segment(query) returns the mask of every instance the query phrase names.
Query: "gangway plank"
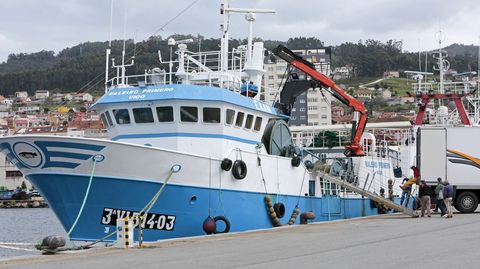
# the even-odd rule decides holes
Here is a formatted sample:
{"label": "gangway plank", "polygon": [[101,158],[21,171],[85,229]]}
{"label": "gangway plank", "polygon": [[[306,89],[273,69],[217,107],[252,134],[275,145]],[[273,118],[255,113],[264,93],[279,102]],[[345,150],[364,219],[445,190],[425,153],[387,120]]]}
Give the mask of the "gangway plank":
{"label": "gangway plank", "polygon": [[378,203],[396,211],[401,212],[412,217],[418,217],[418,214],[413,210],[395,203],[387,198],[383,197],[372,192],[367,191],[362,188],[349,183],[341,179],[342,178],[332,176],[320,170],[314,171],[321,177],[326,180],[327,180],[355,193],[365,196]]}

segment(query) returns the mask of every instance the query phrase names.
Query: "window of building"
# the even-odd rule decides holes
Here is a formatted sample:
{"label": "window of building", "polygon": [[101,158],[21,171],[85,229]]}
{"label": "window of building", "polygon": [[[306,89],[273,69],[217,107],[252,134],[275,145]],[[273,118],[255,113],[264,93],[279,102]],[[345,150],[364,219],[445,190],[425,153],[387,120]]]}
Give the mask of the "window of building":
{"label": "window of building", "polygon": [[262,121],[262,117],[256,117],[255,123],[254,125],[254,129],[255,131],[259,131],[261,128]]}
{"label": "window of building", "polygon": [[221,112],[220,108],[212,108],[206,107],[204,108],[203,109],[203,122],[208,123],[220,123],[220,116]]}
{"label": "window of building", "polygon": [[198,120],[198,109],[197,107],[183,106],[181,108],[180,106],[180,111],[181,121],[184,122],[197,122]]}
{"label": "window of building", "polygon": [[305,116],[300,116],[300,120],[306,120],[308,118]]}
{"label": "window of building", "polygon": [[305,112],[307,110],[303,107],[298,110],[301,112]]}
{"label": "window of building", "polygon": [[5,174],[7,178],[10,177],[22,177],[23,175],[20,171],[16,170],[12,171],[6,171],[6,174]]}
{"label": "window of building", "polygon": [[268,78],[269,79],[273,80],[274,78],[274,76],[273,75],[269,75]]}
{"label": "window of building", "polygon": [[245,124],[245,128],[247,129],[251,129],[252,128],[254,116],[250,114],[248,114],[246,118]]}
{"label": "window of building", "polygon": [[153,114],[151,108],[147,107],[145,108],[133,108],[132,110],[134,117],[135,122],[138,123],[153,123],[154,121]]}
{"label": "window of building", "polygon": [[173,122],[174,120],[173,107],[171,106],[163,106],[161,107],[156,107],[157,116],[160,123],[161,122]]}
{"label": "window of building", "polygon": [[305,103],[306,100],[304,99],[300,99],[299,102],[301,103]]}
{"label": "window of building", "polygon": [[235,123],[235,126],[241,127],[243,125],[244,117],[245,114],[243,112],[239,112],[238,111],[237,116]]}
{"label": "window of building", "polygon": [[114,115],[115,121],[116,119],[117,124],[130,124],[131,122],[129,113],[127,109],[114,109],[112,111]]}
{"label": "window of building", "polygon": [[226,124],[231,124],[229,125],[233,124],[235,113],[235,111],[230,109],[227,109],[226,112]]}
{"label": "window of building", "polygon": [[327,119],[327,115],[321,115],[322,120],[323,119]]}
{"label": "window of building", "polygon": [[321,110],[327,110],[327,107],[323,106],[322,105]]}

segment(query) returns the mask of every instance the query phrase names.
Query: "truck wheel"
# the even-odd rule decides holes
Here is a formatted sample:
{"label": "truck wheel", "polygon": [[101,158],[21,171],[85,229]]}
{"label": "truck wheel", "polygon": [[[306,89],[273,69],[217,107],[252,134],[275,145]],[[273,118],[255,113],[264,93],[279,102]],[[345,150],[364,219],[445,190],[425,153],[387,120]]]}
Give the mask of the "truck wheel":
{"label": "truck wheel", "polygon": [[461,192],[455,200],[455,208],[459,211],[463,213],[471,213],[475,211],[477,209],[478,205],[478,199],[476,195],[472,192],[468,191],[464,191],[466,192]]}

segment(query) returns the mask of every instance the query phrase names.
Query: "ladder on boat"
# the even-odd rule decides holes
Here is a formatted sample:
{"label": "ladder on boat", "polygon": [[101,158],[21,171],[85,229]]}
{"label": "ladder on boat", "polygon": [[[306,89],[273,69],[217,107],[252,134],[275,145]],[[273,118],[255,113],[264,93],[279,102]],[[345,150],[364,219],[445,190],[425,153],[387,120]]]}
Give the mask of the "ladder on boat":
{"label": "ladder on boat", "polygon": [[332,176],[320,170],[314,171],[321,177],[325,180],[327,180],[355,193],[365,196],[378,203],[396,211],[401,212],[412,217],[418,217],[418,215],[415,211],[411,209],[395,203],[392,201],[386,198],[374,193],[347,182],[338,177]]}

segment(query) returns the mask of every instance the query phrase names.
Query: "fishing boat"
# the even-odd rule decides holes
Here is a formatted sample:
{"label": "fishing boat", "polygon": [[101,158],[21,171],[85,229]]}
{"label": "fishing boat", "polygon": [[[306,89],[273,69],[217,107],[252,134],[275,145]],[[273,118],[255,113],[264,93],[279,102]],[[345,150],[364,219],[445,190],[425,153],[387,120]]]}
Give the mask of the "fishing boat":
{"label": "fishing boat", "polygon": [[[223,16],[221,51],[193,52],[188,50],[188,40],[181,41],[169,40],[170,47],[178,58],[166,61],[160,56],[160,62],[168,64],[169,70],[153,69],[140,75],[126,76],[126,67],[132,64],[109,65],[109,51],[107,51],[107,75],[112,67],[117,69],[117,76],[106,79],[106,93],[91,108],[100,114],[110,139],[101,139],[30,135],[0,137],[0,149],[11,162],[15,164],[46,200],[72,240],[115,240],[116,222],[130,216],[143,231],[143,240],[148,241],[216,233],[246,231],[310,221],[316,222],[377,214],[379,209],[371,206],[370,200],[361,196],[341,196],[325,190],[325,181],[310,172],[311,166],[294,145],[288,125],[289,117],[281,109],[261,101],[264,51],[263,42],[253,42],[251,26],[255,20],[255,14],[272,12],[268,10],[231,8],[227,2],[220,7]],[[232,13],[246,13],[250,29],[248,44],[229,50],[229,18]],[[217,223],[212,230],[204,225],[207,218]]]}

